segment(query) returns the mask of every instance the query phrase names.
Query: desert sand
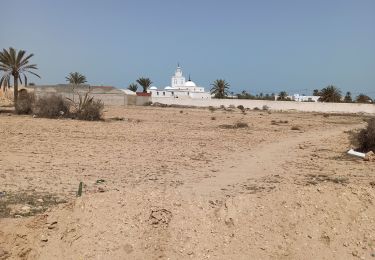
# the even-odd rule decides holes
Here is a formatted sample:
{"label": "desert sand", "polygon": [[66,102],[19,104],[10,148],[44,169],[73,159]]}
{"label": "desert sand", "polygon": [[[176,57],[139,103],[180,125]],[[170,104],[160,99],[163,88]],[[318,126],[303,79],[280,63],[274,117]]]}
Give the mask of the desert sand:
{"label": "desert sand", "polygon": [[[350,132],[364,126],[364,116],[346,115],[326,115],[314,113],[249,111],[244,114],[236,108],[232,111],[184,108],[130,107],[107,107],[104,122],[88,122],[64,119],[59,120],[0,114],[0,259],[375,259],[375,164],[348,156],[344,153],[351,147],[349,139]],[[247,123],[249,127],[233,128],[228,126],[239,122]],[[80,181],[84,183],[82,197],[76,196]]]}

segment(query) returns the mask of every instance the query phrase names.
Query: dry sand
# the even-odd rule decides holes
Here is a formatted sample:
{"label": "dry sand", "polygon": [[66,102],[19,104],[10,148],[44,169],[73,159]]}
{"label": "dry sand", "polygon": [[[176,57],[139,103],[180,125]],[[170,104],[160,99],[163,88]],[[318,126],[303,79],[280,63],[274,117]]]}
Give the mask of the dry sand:
{"label": "dry sand", "polygon": [[[131,108],[106,108],[106,122],[85,122],[73,120],[55,120],[0,114],[0,196],[0,259],[357,259],[371,259],[375,254],[375,164],[346,156],[345,152],[350,146],[347,132],[364,126],[363,116],[327,116],[310,113],[268,113],[264,111],[249,111],[244,115],[237,109],[233,111],[194,109],[135,107]],[[233,129],[222,126],[244,121],[249,127]],[[80,180],[84,184],[82,197],[77,198],[76,194]],[[119,122],[115,117],[126,119]]]}

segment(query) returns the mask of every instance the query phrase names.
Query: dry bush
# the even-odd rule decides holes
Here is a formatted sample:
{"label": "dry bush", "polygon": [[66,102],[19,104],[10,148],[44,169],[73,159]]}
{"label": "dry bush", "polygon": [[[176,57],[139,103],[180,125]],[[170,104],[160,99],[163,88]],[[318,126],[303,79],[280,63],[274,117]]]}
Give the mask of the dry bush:
{"label": "dry bush", "polygon": [[211,120],[216,120],[216,117],[212,116],[214,117],[211,117]]}
{"label": "dry bush", "polygon": [[262,110],[267,111],[270,109],[267,105],[263,105]]}
{"label": "dry bush", "polygon": [[360,150],[364,152],[368,152],[371,151],[375,152],[375,118],[373,118],[367,121],[368,124],[366,128],[359,131],[359,133],[357,135],[357,140],[359,147]]}
{"label": "dry bush", "polygon": [[246,110],[245,109],[243,105],[239,105],[236,107],[242,111]]}
{"label": "dry bush", "polygon": [[104,103],[100,100],[90,100],[79,110],[75,113],[75,115],[78,119],[82,120],[93,121],[102,120],[104,105]]}
{"label": "dry bush", "polygon": [[51,95],[47,95],[49,96],[45,96],[38,98],[33,109],[33,112],[40,117],[53,118],[64,117],[68,117],[70,113],[70,103],[65,99],[61,96]]}
{"label": "dry bush", "polygon": [[243,122],[238,122],[232,125],[226,124],[224,124],[219,126],[220,128],[227,129],[234,129],[243,128],[247,128],[250,126],[247,123]]}
{"label": "dry bush", "polygon": [[234,125],[236,129],[237,128],[246,128],[250,126],[246,123],[244,122],[243,122],[238,122]]}
{"label": "dry bush", "polygon": [[291,127],[291,130],[301,130],[301,127],[296,125],[295,125]]}
{"label": "dry bush", "polygon": [[30,93],[28,92],[24,89],[23,89],[19,91],[18,95],[18,99],[17,103],[15,107],[15,110],[17,114],[28,114],[32,113],[33,108],[35,101],[35,97],[34,93]]}
{"label": "dry bush", "polygon": [[213,112],[217,109],[215,107],[211,106],[208,107],[209,111]]}
{"label": "dry bush", "polygon": [[259,111],[261,109],[258,107],[256,107],[252,110]]}

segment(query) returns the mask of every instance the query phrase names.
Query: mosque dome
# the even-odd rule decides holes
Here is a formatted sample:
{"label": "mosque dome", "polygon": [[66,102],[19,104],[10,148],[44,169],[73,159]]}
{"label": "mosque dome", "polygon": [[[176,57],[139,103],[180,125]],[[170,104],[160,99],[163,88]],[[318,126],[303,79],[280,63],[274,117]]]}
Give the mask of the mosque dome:
{"label": "mosque dome", "polygon": [[152,90],[157,90],[157,87],[153,86],[148,89]]}
{"label": "mosque dome", "polygon": [[185,81],[185,86],[188,87],[196,87],[196,84],[192,81],[187,81],[186,83]]}
{"label": "mosque dome", "polygon": [[173,89],[172,87],[168,86],[164,88],[166,89],[164,90],[168,90]]}

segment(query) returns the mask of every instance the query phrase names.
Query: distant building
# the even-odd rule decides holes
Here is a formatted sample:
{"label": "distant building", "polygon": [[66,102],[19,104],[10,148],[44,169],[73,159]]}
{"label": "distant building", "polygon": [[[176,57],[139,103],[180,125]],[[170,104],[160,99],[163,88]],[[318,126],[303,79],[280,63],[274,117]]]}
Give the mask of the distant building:
{"label": "distant building", "polygon": [[[286,98],[287,100],[299,102],[319,102],[319,100],[320,96],[309,96],[297,94],[292,94],[294,95],[288,96]],[[275,101],[277,101],[279,97],[278,95],[275,95]]]}
{"label": "distant building", "polygon": [[297,94],[295,94],[292,96],[292,100],[299,102],[318,102],[320,97],[321,96],[308,96]]}
{"label": "distant building", "polygon": [[148,91],[152,97],[179,98],[205,99],[211,99],[211,95],[209,92],[205,92],[204,88],[195,84],[189,77],[188,82],[183,75],[182,70],[180,66],[178,66],[174,74],[171,78],[171,86],[168,86],[163,89],[159,89],[154,86],[149,88]]}

